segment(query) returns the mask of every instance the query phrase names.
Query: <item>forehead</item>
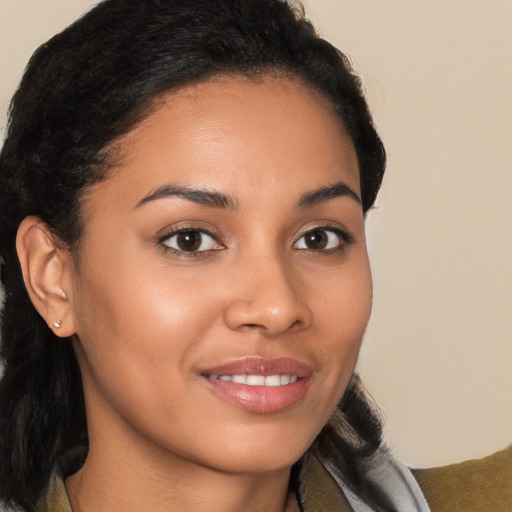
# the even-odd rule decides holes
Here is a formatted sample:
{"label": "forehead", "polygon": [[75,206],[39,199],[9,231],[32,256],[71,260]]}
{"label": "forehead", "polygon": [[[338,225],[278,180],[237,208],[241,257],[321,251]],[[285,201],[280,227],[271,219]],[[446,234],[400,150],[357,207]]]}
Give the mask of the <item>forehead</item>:
{"label": "forehead", "polygon": [[252,193],[288,190],[301,194],[309,189],[344,180],[354,191],[359,192],[359,172],[354,147],[334,109],[326,99],[293,80],[270,78],[259,81],[224,77],[190,86],[168,93],[157,100],[150,114],[131,132],[120,141],[122,163],[99,188],[115,184],[116,190],[135,204],[148,191],[167,182],[218,189],[237,196],[248,191]]}

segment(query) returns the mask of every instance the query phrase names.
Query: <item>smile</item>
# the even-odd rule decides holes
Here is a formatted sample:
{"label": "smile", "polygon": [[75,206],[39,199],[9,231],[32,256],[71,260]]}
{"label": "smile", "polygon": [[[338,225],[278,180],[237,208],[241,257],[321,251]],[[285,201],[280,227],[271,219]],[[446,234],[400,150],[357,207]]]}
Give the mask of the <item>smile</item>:
{"label": "smile", "polygon": [[239,384],[244,384],[250,386],[254,386],[275,387],[284,386],[295,383],[297,380],[297,375],[278,375],[280,374],[266,376],[260,375],[248,375],[242,374],[240,375],[209,375],[208,378],[212,380],[218,380],[226,382],[233,382]]}
{"label": "smile", "polygon": [[200,373],[211,391],[222,400],[242,409],[255,413],[276,413],[282,411],[299,402],[304,398],[310,386],[313,369],[307,364],[288,358],[269,359],[260,357],[247,357],[228,362],[205,370]]}

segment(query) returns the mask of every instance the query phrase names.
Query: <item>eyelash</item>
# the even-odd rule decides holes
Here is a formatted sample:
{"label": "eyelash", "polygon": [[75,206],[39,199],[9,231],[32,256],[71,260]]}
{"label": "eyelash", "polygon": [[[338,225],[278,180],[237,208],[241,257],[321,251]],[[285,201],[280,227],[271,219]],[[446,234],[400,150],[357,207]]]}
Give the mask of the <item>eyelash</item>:
{"label": "eyelash", "polygon": [[[162,247],[165,251],[169,251],[181,258],[186,259],[192,259],[204,256],[207,252],[219,250],[224,248],[217,240],[217,236],[209,231],[201,227],[187,226],[183,226],[177,229],[174,229],[158,239],[157,245]],[[186,233],[198,233],[202,235],[206,235],[212,239],[212,241],[219,245],[220,247],[216,249],[208,249],[200,251],[195,250],[191,251],[184,250],[172,247],[166,244],[174,237],[178,237],[179,235]],[[205,241],[201,240],[201,244]]]}
{"label": "eyelash", "polygon": [[[183,226],[169,232],[158,239],[157,245],[162,247],[166,251],[170,251],[177,256],[184,259],[193,259],[206,256],[207,253],[224,249],[225,247],[217,241],[217,236],[211,232],[201,227],[187,226]],[[330,255],[342,252],[354,241],[353,237],[346,231],[338,227],[322,225],[311,228],[304,231],[293,245],[295,249],[323,255]],[[211,238],[213,243],[219,245],[219,248],[204,249],[200,251],[194,250],[189,251],[173,247],[167,245],[172,238],[185,233],[199,233],[201,236],[206,235]],[[333,242],[328,235],[334,235],[338,240],[338,246],[324,249],[314,249],[306,247],[296,247],[304,237],[315,232],[322,233],[328,233],[327,238],[328,242]],[[204,240],[200,240],[200,245],[204,244]]]}
{"label": "eyelash", "polygon": [[302,250],[326,256],[340,253],[347,249],[348,246],[354,242],[354,238],[346,231],[338,227],[326,225],[321,225],[310,228],[304,231],[299,238],[294,244],[294,248],[306,235],[318,232],[328,233],[335,236],[338,240],[338,245],[335,247],[324,249],[298,248],[298,250]]}

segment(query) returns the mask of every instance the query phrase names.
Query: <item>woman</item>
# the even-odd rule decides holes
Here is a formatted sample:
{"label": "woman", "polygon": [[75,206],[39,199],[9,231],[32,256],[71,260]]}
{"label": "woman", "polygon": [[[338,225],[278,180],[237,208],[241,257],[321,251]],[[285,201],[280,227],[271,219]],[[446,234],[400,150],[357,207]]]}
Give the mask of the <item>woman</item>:
{"label": "woman", "polygon": [[429,510],[410,472],[380,449],[380,426],[352,374],[371,306],[371,281],[364,235],[364,214],[373,203],[383,176],[385,157],[357,79],[344,56],[317,36],[304,17],[279,0],[157,1],[107,0],[35,52],[13,101],[7,137],[0,157],[2,282],[7,290],[2,325],[4,372],[0,387],[0,497],[6,504],[30,510],[212,510],[360,510]]}

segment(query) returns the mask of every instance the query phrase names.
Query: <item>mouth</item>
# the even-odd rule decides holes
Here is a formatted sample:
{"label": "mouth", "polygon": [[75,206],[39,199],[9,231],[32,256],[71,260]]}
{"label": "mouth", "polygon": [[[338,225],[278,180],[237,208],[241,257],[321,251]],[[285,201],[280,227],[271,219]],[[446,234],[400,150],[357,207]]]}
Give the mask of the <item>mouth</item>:
{"label": "mouth", "polygon": [[243,409],[257,413],[273,413],[282,411],[303,399],[308,389],[313,371],[309,365],[287,358],[270,359],[258,357],[247,357],[214,367],[200,373],[214,394],[223,400]]}

